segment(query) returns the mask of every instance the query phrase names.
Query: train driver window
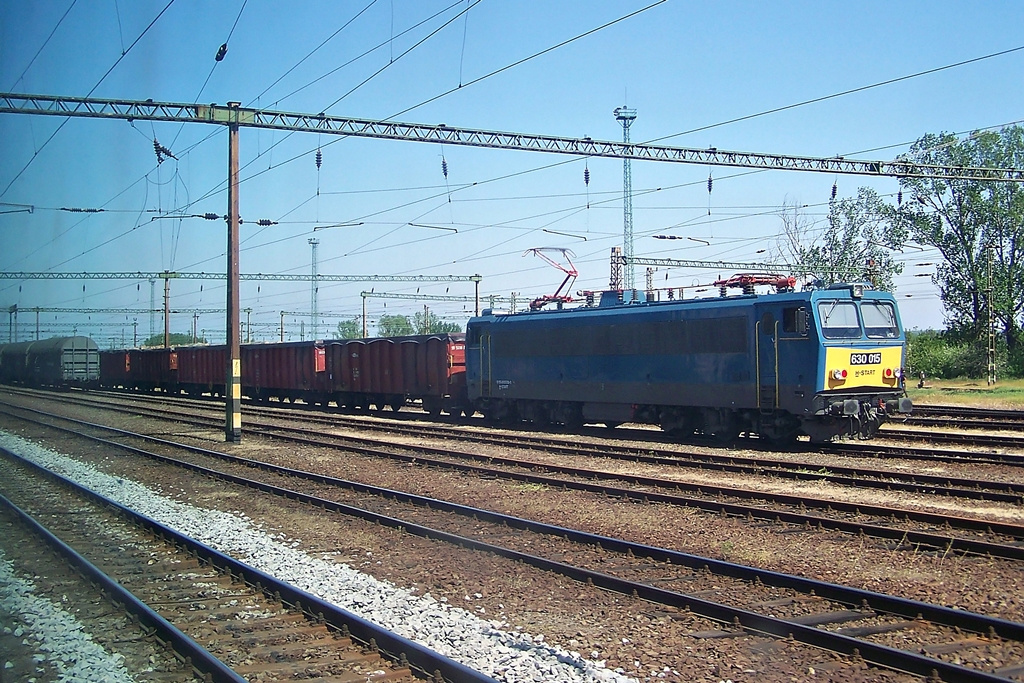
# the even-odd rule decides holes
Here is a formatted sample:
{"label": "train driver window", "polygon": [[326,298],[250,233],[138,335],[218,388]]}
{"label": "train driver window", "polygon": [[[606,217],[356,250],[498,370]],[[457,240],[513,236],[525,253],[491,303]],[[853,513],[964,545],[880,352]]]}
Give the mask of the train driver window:
{"label": "train driver window", "polygon": [[866,335],[870,338],[876,338],[891,339],[899,336],[899,332],[893,303],[880,301],[864,301],[861,305],[861,311],[863,318]]}
{"label": "train driver window", "polygon": [[820,322],[823,336],[828,339],[842,339],[861,338],[860,322],[856,304],[852,301],[832,300],[834,301],[819,301],[817,313]]}
{"label": "train driver window", "polygon": [[808,330],[808,321],[806,308],[802,307],[783,308],[783,330],[785,333],[798,334],[806,337]]}

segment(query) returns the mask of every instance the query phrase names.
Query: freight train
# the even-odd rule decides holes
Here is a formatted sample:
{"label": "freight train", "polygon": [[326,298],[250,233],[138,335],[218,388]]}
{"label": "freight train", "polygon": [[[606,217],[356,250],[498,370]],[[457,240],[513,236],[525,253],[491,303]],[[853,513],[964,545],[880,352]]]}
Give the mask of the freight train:
{"label": "freight train", "polygon": [[[655,424],[677,435],[702,434],[728,442],[744,431],[773,442],[788,442],[803,434],[818,442],[840,436],[870,438],[891,414],[911,412],[903,375],[905,338],[894,297],[856,283],[809,291],[757,295],[750,286],[742,295],[682,301],[646,301],[642,292],[608,291],[589,305],[509,314],[488,309],[468,322],[467,333],[369,339],[242,345],[242,394],[258,401],[273,399],[366,409],[398,409],[414,400],[432,415],[481,413],[492,422],[575,426],[598,423],[611,427],[627,422]],[[227,365],[226,346],[191,346],[168,349],[136,349],[99,352],[99,385],[111,388],[193,394],[223,394]],[[48,371],[10,375],[3,369],[2,380],[33,383],[33,378],[57,377]],[[23,344],[13,352],[0,345],[0,369],[10,368],[8,357],[19,357]],[[27,356],[13,364],[23,368],[33,362]]]}
{"label": "freight train", "polygon": [[[468,410],[464,379],[464,334],[436,334],[353,340],[337,340],[241,345],[240,350],[242,395],[254,400],[303,401],[324,406],[333,401],[340,407],[384,410],[387,406],[396,411],[410,401],[419,401],[427,412],[437,416],[443,411],[458,413]],[[171,393],[224,395],[228,349],[224,346],[185,346],[169,349],[131,349],[100,352],[101,387],[142,391],[158,390]]]}

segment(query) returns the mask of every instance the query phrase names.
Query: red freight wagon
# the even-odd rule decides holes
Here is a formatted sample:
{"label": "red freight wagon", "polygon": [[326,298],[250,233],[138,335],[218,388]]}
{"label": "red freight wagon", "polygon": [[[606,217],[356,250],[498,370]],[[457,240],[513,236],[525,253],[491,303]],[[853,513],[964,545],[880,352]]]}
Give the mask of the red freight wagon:
{"label": "red freight wagon", "polygon": [[330,399],[330,384],[326,367],[325,351],[323,342],[302,342],[246,345],[241,348],[241,365],[243,394],[258,400],[272,398],[293,400],[302,399],[308,402],[325,403]]}
{"label": "red freight wagon", "polygon": [[100,350],[100,383],[102,387],[114,388],[119,387],[126,388],[130,386],[131,374],[131,355],[130,350]]}
{"label": "red freight wagon", "polygon": [[443,410],[456,413],[466,407],[465,390],[465,347],[463,334],[438,334],[372,339],[327,341],[325,345],[333,399],[341,406],[382,408],[386,405],[398,410],[408,400],[421,400],[425,410],[436,415]]}
{"label": "red freight wagon", "polygon": [[155,389],[172,390],[176,383],[176,356],[174,350],[161,349],[141,349],[109,350],[100,352],[100,384],[105,387],[119,387],[132,390],[151,391]]}
{"label": "red freight wagon", "polygon": [[227,348],[223,346],[188,346],[175,349],[177,388],[191,394],[200,394],[207,393],[223,395],[227,371]]}

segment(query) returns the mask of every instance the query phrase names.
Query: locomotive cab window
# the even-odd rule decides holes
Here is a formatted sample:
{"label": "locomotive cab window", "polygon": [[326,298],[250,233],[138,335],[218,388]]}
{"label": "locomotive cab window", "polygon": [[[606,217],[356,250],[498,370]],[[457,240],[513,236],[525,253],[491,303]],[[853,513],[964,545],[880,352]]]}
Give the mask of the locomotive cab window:
{"label": "locomotive cab window", "polygon": [[783,330],[785,333],[796,334],[806,336],[808,331],[808,324],[807,309],[802,307],[783,308]]}
{"label": "locomotive cab window", "polygon": [[861,337],[861,329],[857,306],[853,301],[822,301],[818,303],[817,313],[819,318],[823,336],[828,339],[849,339]]}
{"label": "locomotive cab window", "polygon": [[872,338],[892,339],[898,337],[899,333],[894,306],[889,302],[866,302],[861,303],[861,312],[867,337]]}

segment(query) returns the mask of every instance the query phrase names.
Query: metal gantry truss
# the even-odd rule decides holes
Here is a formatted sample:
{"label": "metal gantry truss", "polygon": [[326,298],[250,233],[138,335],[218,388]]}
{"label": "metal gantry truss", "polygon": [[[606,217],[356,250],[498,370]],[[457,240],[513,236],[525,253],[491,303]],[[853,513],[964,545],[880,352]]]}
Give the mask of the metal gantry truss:
{"label": "metal gantry truss", "polygon": [[[0,279],[15,280],[127,280],[162,279],[203,280],[225,280],[227,275],[221,273],[160,271],[160,272],[43,272],[5,271],[0,273]],[[343,275],[317,274],[315,278],[317,282],[479,282],[483,279],[481,275]],[[238,280],[260,281],[310,282],[314,277],[307,274],[269,274],[261,273],[249,274],[241,273]]]}
{"label": "metal gantry truss", "polygon": [[445,124],[416,124],[315,114],[295,113],[230,106],[21,94],[0,92],[0,113],[11,113],[132,120],[207,123],[246,127],[363,137],[587,156],[774,170],[786,170],[903,178],[930,178],[1024,182],[1024,169],[969,167],[921,164],[908,160],[856,160],[839,157],[813,157],[724,150],[596,140],[589,137],[564,137],[452,127]]}

